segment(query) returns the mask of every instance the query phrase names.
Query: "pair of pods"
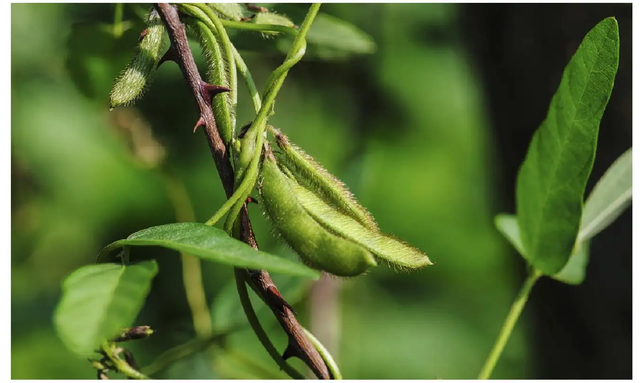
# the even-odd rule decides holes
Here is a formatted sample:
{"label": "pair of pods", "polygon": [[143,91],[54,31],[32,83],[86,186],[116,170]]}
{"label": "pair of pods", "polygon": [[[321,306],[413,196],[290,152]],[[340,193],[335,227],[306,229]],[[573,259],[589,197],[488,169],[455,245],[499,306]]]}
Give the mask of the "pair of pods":
{"label": "pair of pods", "polygon": [[278,132],[275,138],[280,150],[274,153],[267,149],[262,167],[260,190],[265,211],[273,226],[290,247],[294,250],[307,265],[337,276],[348,277],[356,276],[366,272],[380,260],[402,269],[417,269],[431,264],[429,258],[418,250],[406,244],[380,232],[372,216],[360,205],[342,183],[324,169],[319,164],[290,142],[286,136]]}

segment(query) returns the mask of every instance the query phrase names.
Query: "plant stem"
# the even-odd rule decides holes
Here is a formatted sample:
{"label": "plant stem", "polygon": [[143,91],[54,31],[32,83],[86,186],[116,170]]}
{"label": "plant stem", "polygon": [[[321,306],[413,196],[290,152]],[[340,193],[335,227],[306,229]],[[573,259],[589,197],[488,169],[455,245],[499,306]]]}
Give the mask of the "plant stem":
{"label": "plant stem", "polygon": [[[230,92],[231,104],[231,109],[235,112],[237,104],[237,72],[236,63],[233,56],[232,49],[232,44],[224,27],[219,18],[211,8],[204,4],[195,4],[195,6],[201,9],[209,18],[215,28],[214,32],[220,41],[225,58],[227,62],[227,66]],[[232,129],[235,129],[235,116],[233,116],[232,124]]]}
{"label": "plant stem", "polygon": [[[230,210],[224,226],[225,231],[230,232],[233,225],[247,197],[250,193],[258,177],[258,170],[262,149],[268,114],[272,112],[272,108],[276,97],[289,71],[304,55],[306,48],[306,36],[320,7],[320,3],[314,3],[310,7],[299,31],[295,38],[283,64],[274,70],[268,79],[261,108],[243,140],[246,144],[240,153],[238,161],[239,165],[236,173],[236,181],[240,181],[232,197],[227,202],[232,207],[222,206]],[[215,215],[220,215],[223,210],[222,207]],[[212,217],[211,221],[216,220]]]}
{"label": "plant stem", "polygon": [[227,59],[231,61],[226,63],[222,50],[222,39],[219,32],[207,14],[195,5],[187,4],[180,4],[178,9],[182,12],[194,18],[187,23],[192,25],[197,29],[200,36],[201,45],[207,61],[209,69],[207,79],[213,84],[225,86],[232,90],[227,94],[222,94],[212,99],[213,109],[215,116],[218,129],[223,140],[226,145],[232,141],[233,137],[233,132],[235,124],[233,112],[235,108],[237,92],[232,89],[237,88],[237,79],[233,81],[231,76],[235,76],[235,62],[232,57]]}
{"label": "plant stem", "polygon": [[[198,337],[204,339],[210,337],[212,332],[211,318],[203,283],[200,258],[181,252],[180,253],[183,270],[183,280],[187,301],[192,314],[194,329]],[[175,211],[176,218],[178,222],[195,222],[195,216],[191,202],[188,193],[184,184],[180,179],[174,176],[165,168],[161,168],[160,173],[165,184],[167,194]]]}
{"label": "plant stem", "polygon": [[114,22],[113,29],[113,33],[116,38],[120,38],[122,36],[123,30],[123,25],[122,21],[123,17],[123,12],[124,4],[122,3],[117,3],[115,6]]}
{"label": "plant stem", "polygon": [[342,380],[343,378],[341,373],[336,363],[330,353],[314,335],[309,331],[305,328],[303,328],[306,334],[314,345],[322,357],[330,371],[334,380]]}
{"label": "plant stem", "polygon": [[252,100],[256,114],[258,113],[261,107],[261,97],[258,91],[254,81],[252,75],[242,57],[234,46],[232,45],[233,54],[236,61],[237,70],[244,78]]}
{"label": "plant stem", "polygon": [[279,367],[287,373],[292,379],[304,379],[304,376],[297,371],[284,360],[270,340],[261,325],[251,303],[246,286],[245,271],[236,268],[235,270],[236,283],[240,299],[243,309],[250,324],[256,335],[266,350]]}
{"label": "plant stem", "polygon": [[500,332],[495,344],[480,373],[477,379],[489,379],[499,359],[517,321],[526,303],[532,289],[536,282],[541,276],[541,272],[531,267],[529,274],[512,305]]}
{"label": "plant stem", "polygon": [[[205,123],[204,131],[227,198],[232,197],[234,190],[234,170],[231,164],[228,150],[220,137],[210,103],[207,102],[201,90],[202,80],[200,76],[188,43],[185,29],[174,6],[161,3],[154,5],[159,12],[167,29],[176,60],[189,86],[192,90],[201,116]],[[330,375],[323,359],[303,331],[295,316],[273,282],[268,272],[261,270],[252,270],[247,272],[248,276],[253,283],[261,291],[261,296],[287,334],[296,356],[303,360],[319,379],[329,379]],[[245,204],[240,215],[241,229],[240,234],[241,240],[257,250],[258,247]],[[102,253],[106,253],[111,249],[105,248]]]}
{"label": "plant stem", "polygon": [[138,371],[128,363],[124,360],[120,358],[116,349],[116,344],[109,342],[104,342],[101,347],[101,349],[104,354],[111,362],[114,366],[116,370],[120,373],[124,375],[129,379],[133,379],[142,380],[149,379],[149,377],[142,373]]}

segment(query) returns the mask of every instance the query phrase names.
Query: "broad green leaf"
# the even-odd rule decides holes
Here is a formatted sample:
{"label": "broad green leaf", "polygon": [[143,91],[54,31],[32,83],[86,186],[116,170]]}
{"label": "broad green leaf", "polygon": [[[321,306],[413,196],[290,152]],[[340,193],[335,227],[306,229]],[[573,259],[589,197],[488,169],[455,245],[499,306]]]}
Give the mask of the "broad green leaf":
{"label": "broad green leaf", "polygon": [[626,152],[621,155],[609,168],[597,183],[586,201],[580,227],[579,240],[590,239],[608,226],[625,211],[627,207],[631,204],[632,192],[632,150],[630,147]]}
{"label": "broad green leaf", "polygon": [[54,316],[54,323],[57,333],[69,349],[83,356],[89,356],[103,340],[111,338],[121,329],[132,325],[143,305],[150,288],[151,282],[157,271],[157,265],[155,261],[147,261],[127,266],[111,263],[86,266],[79,269],[70,274],[64,281],[62,287],[62,298],[56,309]]}
{"label": "broad green leaf", "polygon": [[307,40],[308,45],[307,52],[313,56],[326,60],[337,59],[344,59],[354,55],[369,54],[374,53],[376,49],[376,45],[373,39],[367,34],[352,24],[343,20],[319,12],[308,33]]}
{"label": "broad green leaf", "polygon": [[568,284],[577,285],[581,284],[584,280],[586,276],[586,270],[589,259],[589,241],[583,241],[585,242],[578,243],[573,253],[564,267],[557,273],[551,277],[557,280]]}
{"label": "broad green leaf", "polygon": [[157,226],[145,229],[132,234],[128,238],[114,242],[105,248],[98,257],[98,261],[106,259],[107,253],[115,248],[126,246],[159,246],[193,255],[206,260],[237,267],[256,269],[262,269],[276,273],[281,273],[317,279],[320,273],[302,264],[254,249],[248,245],[226,234],[223,230],[200,223],[189,222]]}
{"label": "broad green leaf", "polygon": [[517,183],[517,214],[525,256],[529,263],[547,275],[553,275],[563,268],[571,255],[579,230],[582,213],[584,192],[594,160],[600,121],[611,93],[618,64],[619,41],[617,21],[613,18],[607,18],[594,27],[587,35],[565,69],[559,88],[552,98],[547,117],[533,136],[527,155],[519,171]]}
{"label": "broad green leaf", "polygon": [[498,229],[503,235],[514,247],[519,253],[524,256],[524,248],[523,248],[518,225],[517,217],[514,215],[500,214],[495,217],[495,224]]}
{"label": "broad green leaf", "polygon": [[[583,282],[586,275],[586,268],[588,261],[589,251],[589,242],[586,241],[576,246],[566,265],[557,273],[551,276],[553,278],[564,283],[577,285]],[[516,215],[500,214],[495,217],[495,224],[498,229],[503,235],[514,247],[522,256],[526,258],[522,244]]]}

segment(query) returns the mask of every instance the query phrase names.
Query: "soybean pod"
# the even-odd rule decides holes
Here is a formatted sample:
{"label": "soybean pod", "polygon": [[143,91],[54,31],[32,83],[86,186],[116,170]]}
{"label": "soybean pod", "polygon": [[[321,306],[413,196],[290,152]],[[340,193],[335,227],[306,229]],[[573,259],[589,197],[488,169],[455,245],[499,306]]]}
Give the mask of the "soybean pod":
{"label": "soybean pod", "polygon": [[377,231],[378,227],[373,218],[366,209],[357,202],[355,198],[342,182],[335,177],[326,170],[310,156],[289,141],[288,137],[278,131],[275,135],[276,141],[281,151],[275,153],[280,164],[289,169],[294,176],[296,181],[309,189],[313,190],[331,205],[335,206],[343,212],[371,230]]}
{"label": "soybean pod", "polygon": [[295,197],[292,181],[279,168],[271,152],[266,151],[261,173],[262,178],[260,188],[264,209],[273,226],[286,242],[300,257],[308,266],[339,276],[349,277],[359,275],[367,271],[371,267],[377,265],[373,255],[362,246],[331,233],[306,212]]}
{"label": "soybean pod", "polygon": [[154,72],[164,52],[166,44],[165,33],[165,29],[160,17],[156,10],[152,8],[147,19],[147,27],[140,35],[138,48],[129,64],[117,79],[112,89],[110,96],[110,107],[125,106],[132,104],[135,100],[141,96],[150,82],[152,73]]}
{"label": "soybean pod", "polygon": [[292,185],[296,198],[307,213],[323,226],[336,235],[354,242],[364,247],[377,257],[384,260],[388,263],[401,269],[416,269],[432,264],[428,257],[413,247],[378,231],[369,229],[351,217],[345,214],[335,207],[328,204],[324,200],[314,193],[301,185]]}

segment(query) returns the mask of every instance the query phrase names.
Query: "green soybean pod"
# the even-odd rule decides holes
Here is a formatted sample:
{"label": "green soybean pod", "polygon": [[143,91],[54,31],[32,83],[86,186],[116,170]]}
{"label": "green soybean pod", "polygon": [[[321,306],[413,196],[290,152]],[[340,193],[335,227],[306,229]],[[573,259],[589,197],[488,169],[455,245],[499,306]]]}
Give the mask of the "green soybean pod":
{"label": "green soybean pod", "polygon": [[309,266],[338,276],[349,277],[360,275],[377,264],[372,254],[361,246],[332,234],[313,219],[297,201],[292,186],[292,182],[279,168],[271,154],[267,153],[262,166],[260,191],[262,198],[262,204],[273,226],[286,242],[300,257]]}
{"label": "green soybean pod", "polygon": [[117,79],[112,89],[110,96],[110,107],[131,105],[136,99],[142,95],[145,89],[150,82],[151,76],[161,58],[165,48],[166,44],[164,33],[165,29],[160,17],[156,10],[152,9],[147,19],[147,27],[140,35],[138,48],[129,64]]}
{"label": "green soybean pod", "polygon": [[344,184],[326,170],[310,156],[289,141],[285,134],[279,133],[275,135],[276,141],[282,152],[275,153],[280,163],[287,168],[294,174],[296,181],[306,187],[315,191],[331,205],[335,206],[348,215],[369,229],[378,231],[378,227],[373,218],[367,210],[357,202],[352,193],[348,190]]}
{"label": "green soybean pod", "polygon": [[388,263],[401,269],[416,269],[433,264],[427,256],[413,247],[391,237],[381,233],[377,230],[372,230],[362,225],[357,221],[329,204],[314,193],[301,185],[292,185],[295,196],[306,212],[318,222],[334,234],[354,242],[364,247],[377,257],[384,260]]}

